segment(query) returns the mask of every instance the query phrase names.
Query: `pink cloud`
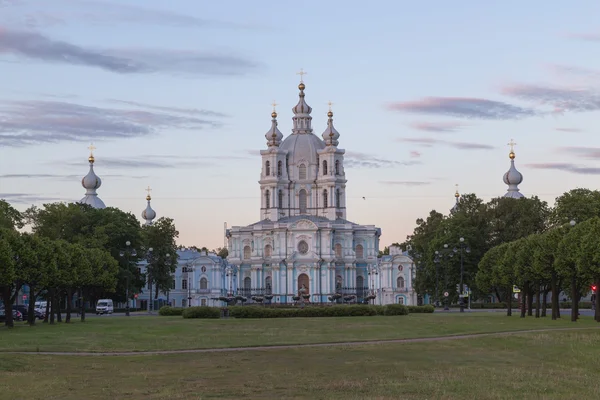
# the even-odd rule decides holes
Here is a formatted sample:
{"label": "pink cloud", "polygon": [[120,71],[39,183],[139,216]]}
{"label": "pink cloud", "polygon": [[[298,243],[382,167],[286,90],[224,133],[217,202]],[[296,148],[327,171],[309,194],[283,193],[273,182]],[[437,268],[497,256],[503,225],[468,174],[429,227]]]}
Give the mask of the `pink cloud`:
{"label": "pink cloud", "polygon": [[417,158],[421,157],[422,153],[421,153],[417,151],[413,150],[414,151],[410,151],[410,154],[409,152],[411,158]]}
{"label": "pink cloud", "polygon": [[582,132],[582,130],[578,128],[562,128],[558,127],[560,128],[555,128],[556,131],[572,133]]}
{"label": "pink cloud", "polygon": [[410,124],[411,127],[418,130],[432,132],[452,132],[464,126],[462,123],[453,121],[449,121],[445,122],[414,122]]}
{"label": "pink cloud", "polygon": [[426,97],[421,99],[407,102],[398,102],[387,105],[390,110],[396,111],[449,116],[463,118],[497,120],[510,120],[539,115],[537,111],[533,109],[517,106],[503,102],[477,98],[449,97]]}

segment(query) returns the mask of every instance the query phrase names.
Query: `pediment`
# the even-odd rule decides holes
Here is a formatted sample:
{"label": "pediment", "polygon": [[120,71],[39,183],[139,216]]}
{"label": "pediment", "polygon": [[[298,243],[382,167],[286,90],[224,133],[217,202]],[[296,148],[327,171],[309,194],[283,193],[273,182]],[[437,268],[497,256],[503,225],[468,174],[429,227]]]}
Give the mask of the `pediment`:
{"label": "pediment", "polygon": [[305,219],[302,219],[293,224],[292,224],[291,228],[294,229],[310,230],[317,229],[317,225],[310,221]]}

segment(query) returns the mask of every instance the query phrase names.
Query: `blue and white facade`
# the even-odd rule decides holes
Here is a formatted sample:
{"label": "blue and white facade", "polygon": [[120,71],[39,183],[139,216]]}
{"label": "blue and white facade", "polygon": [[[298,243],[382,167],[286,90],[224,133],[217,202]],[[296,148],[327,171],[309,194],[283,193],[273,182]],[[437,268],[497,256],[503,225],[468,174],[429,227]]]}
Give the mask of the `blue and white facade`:
{"label": "blue and white facade", "polygon": [[413,283],[416,273],[416,268],[412,258],[402,251],[400,247],[391,245],[389,248],[389,254],[380,258],[380,273],[379,282],[381,290],[376,294],[381,297],[381,304],[394,304],[417,305],[417,295],[416,291],[413,287]]}

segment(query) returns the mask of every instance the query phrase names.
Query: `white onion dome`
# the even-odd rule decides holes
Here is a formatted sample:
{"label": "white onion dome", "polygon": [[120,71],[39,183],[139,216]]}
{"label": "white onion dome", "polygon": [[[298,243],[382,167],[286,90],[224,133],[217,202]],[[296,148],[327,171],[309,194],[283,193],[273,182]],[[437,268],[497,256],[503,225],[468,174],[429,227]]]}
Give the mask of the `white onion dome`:
{"label": "white onion dome", "polygon": [[455,195],[455,203],[453,207],[452,207],[450,211],[453,212],[454,212],[458,211],[459,205],[460,194],[459,194],[458,190],[456,190]]}
{"label": "white onion dome", "polygon": [[328,118],[327,127],[322,135],[324,141],[327,146],[338,146],[338,140],[340,136],[339,132],[335,128],[333,122],[333,113],[330,109],[327,114]]}
{"label": "white onion dome", "polygon": [[147,202],[147,206],[145,210],[142,213],[142,218],[146,221],[146,225],[152,225],[152,221],[156,218],[156,212],[152,209],[151,204],[151,197],[149,193],[146,197]]}
{"label": "white onion dome", "polygon": [[95,208],[101,209],[106,207],[102,200],[98,196],[96,190],[101,186],[102,182],[100,178],[95,174],[93,166],[95,159],[91,152],[88,158],[90,168],[88,174],[82,179],[81,184],[86,190],[85,196],[80,201],[80,203],[87,204]]}
{"label": "white onion dome", "polygon": [[517,198],[525,197],[519,191],[518,185],[522,183],[523,179],[523,175],[516,169],[515,164],[515,155],[514,151],[509,152],[509,157],[511,161],[511,165],[508,171],[504,174],[503,179],[504,183],[508,186],[508,190],[504,197]]}
{"label": "white onion dome", "polygon": [[292,110],[294,114],[293,121],[293,134],[308,134],[312,133],[312,129],[311,122],[312,118],[309,114],[312,112],[312,108],[306,103],[304,90],[305,88],[305,84],[301,82],[298,87],[300,91],[299,96],[299,100],[296,106]]}
{"label": "white onion dome", "polygon": [[269,147],[278,146],[280,145],[283,138],[283,135],[278,128],[277,113],[274,109],[271,115],[272,117],[272,123],[271,127],[265,135],[266,140],[267,138],[267,144]]}

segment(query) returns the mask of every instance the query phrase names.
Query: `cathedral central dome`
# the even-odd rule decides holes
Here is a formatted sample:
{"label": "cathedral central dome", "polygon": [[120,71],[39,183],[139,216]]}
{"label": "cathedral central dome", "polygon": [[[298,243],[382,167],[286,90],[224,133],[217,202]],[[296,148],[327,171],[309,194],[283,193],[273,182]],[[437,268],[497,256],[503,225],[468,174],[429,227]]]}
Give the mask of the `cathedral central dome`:
{"label": "cathedral central dome", "polygon": [[293,134],[287,137],[281,144],[280,148],[287,151],[289,165],[298,165],[299,162],[304,161],[310,164],[317,164],[318,158],[317,150],[325,149],[325,143],[315,135],[311,133],[312,134]]}

